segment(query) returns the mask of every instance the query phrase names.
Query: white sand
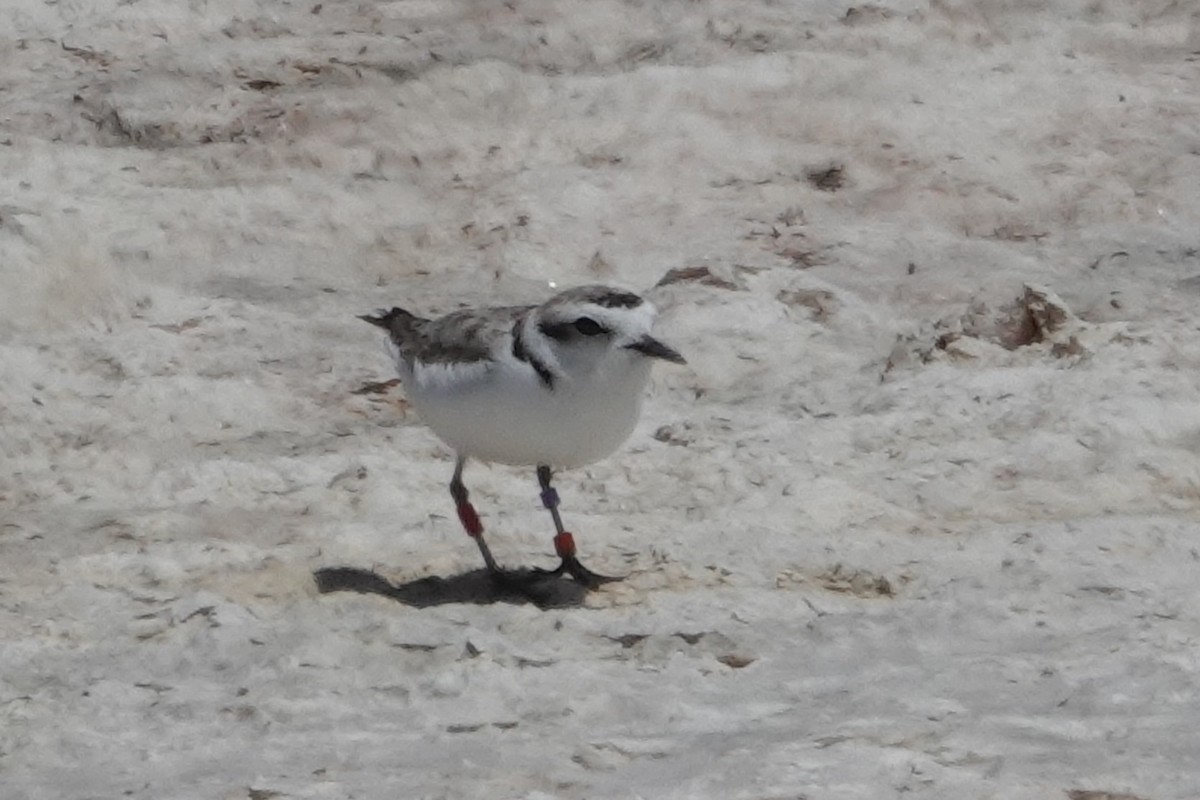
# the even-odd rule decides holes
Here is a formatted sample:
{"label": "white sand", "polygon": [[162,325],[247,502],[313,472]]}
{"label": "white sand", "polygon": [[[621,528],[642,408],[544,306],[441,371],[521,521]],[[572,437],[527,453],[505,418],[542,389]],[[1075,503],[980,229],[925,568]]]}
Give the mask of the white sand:
{"label": "white sand", "polygon": [[[7,0],[0,18],[0,798],[1053,798],[1200,797],[1200,403],[1200,9],[1169,0],[891,0],[847,12],[847,2],[782,2],[111,0]],[[681,267],[697,278],[656,289],[664,337],[690,357],[690,367],[658,370],[642,425],[619,456],[559,478],[564,513],[591,568],[632,575],[574,608],[452,602],[417,609],[376,594],[318,593],[313,573],[332,566],[370,570],[396,583],[478,567],[446,494],[452,457],[390,394],[354,394],[365,383],[393,378],[377,332],[353,316],[392,303],[428,314],[467,304],[542,300],[557,286],[602,280],[644,290]],[[530,471],[475,465],[466,475],[502,562],[551,565],[551,532]],[[1022,329],[1022,296],[1049,326]],[[841,167],[841,187],[815,185],[828,168]]]}

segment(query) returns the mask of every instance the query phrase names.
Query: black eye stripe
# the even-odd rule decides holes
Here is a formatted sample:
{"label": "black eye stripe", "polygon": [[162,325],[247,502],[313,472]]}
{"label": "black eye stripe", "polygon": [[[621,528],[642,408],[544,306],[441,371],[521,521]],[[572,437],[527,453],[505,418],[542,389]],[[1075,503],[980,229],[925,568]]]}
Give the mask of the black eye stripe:
{"label": "black eye stripe", "polygon": [[609,330],[595,320],[589,317],[581,317],[571,322],[557,322],[553,323],[543,322],[539,324],[539,331],[548,337],[557,341],[563,341],[581,336],[587,337],[610,334]]}
{"label": "black eye stripe", "polygon": [[559,341],[563,341],[571,337],[574,331],[574,326],[570,323],[553,323],[541,322],[538,327],[541,333],[550,338]]}

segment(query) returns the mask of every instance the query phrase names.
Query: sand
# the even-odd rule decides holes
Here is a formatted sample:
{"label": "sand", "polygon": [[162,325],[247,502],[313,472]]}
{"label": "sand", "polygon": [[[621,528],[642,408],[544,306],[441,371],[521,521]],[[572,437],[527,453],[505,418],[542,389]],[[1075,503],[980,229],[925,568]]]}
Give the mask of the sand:
{"label": "sand", "polygon": [[[1200,337],[1200,10],[1167,0],[783,2],[105,0],[10,0],[0,12],[0,790],[3,798],[935,798],[1183,800],[1200,796],[1200,657]],[[479,555],[459,527],[446,489],[454,459],[404,403],[377,331],[354,316],[394,304],[428,315],[480,304],[541,301],[559,288],[597,281],[647,292],[662,310],[658,332],[690,361],[656,370],[640,426],[617,456],[558,477],[563,513],[589,567],[629,578],[556,608],[498,600],[478,577]],[[498,558],[510,566],[552,566],[551,529],[531,470],[473,464],[466,475]]]}

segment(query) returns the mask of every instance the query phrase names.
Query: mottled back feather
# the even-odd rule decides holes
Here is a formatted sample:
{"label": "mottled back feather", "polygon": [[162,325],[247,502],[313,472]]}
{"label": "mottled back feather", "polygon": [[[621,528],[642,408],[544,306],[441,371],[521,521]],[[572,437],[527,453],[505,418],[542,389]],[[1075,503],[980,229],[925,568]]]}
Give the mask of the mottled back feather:
{"label": "mottled back feather", "polygon": [[439,364],[455,362],[472,363],[491,358],[493,344],[506,341],[505,334],[510,334],[515,321],[533,308],[533,306],[492,307],[482,313],[478,310],[468,310],[452,313],[432,320],[418,317],[400,308],[394,308],[377,316],[366,315],[361,318],[386,330],[402,356],[410,365],[415,359],[427,364]]}

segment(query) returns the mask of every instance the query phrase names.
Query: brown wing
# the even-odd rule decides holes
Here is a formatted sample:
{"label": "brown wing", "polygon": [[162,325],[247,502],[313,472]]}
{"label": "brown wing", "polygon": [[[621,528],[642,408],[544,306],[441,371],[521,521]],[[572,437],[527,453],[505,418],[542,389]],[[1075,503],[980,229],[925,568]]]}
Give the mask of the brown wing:
{"label": "brown wing", "polygon": [[361,318],[386,330],[404,358],[409,361],[418,360],[425,363],[472,362],[492,358],[492,347],[499,341],[503,347],[511,347],[508,337],[516,320],[530,310],[532,305],[459,311],[431,320],[420,318],[400,308],[394,308],[377,316],[365,316]]}

